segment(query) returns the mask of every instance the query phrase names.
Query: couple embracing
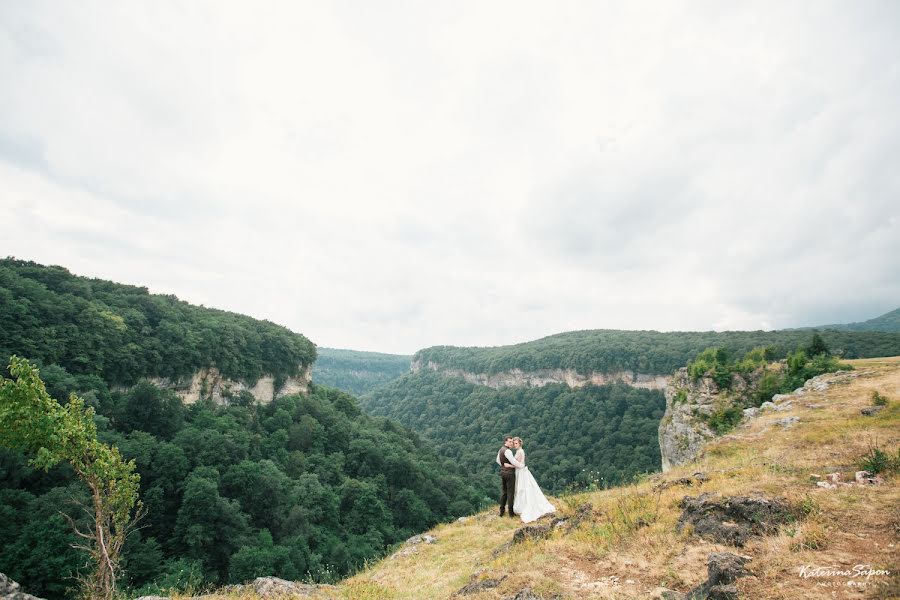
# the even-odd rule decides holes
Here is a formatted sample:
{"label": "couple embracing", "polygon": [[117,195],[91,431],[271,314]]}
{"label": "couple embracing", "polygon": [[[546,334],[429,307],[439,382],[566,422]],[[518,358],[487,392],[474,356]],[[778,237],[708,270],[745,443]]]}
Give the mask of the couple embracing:
{"label": "couple embracing", "polygon": [[518,516],[526,523],[533,521],[546,514],[555,512],[555,507],[548,502],[537,483],[525,464],[525,454],[521,438],[506,436],[504,440],[504,445],[498,450],[496,462],[501,466],[500,472],[502,483],[502,493],[500,501],[500,517],[504,516],[507,509],[510,517]]}

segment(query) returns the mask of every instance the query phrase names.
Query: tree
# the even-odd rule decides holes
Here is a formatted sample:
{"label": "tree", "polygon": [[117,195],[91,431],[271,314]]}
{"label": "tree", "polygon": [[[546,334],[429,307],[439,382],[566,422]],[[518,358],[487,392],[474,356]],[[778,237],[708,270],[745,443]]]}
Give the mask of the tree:
{"label": "tree", "polygon": [[95,570],[83,581],[87,597],[110,600],[113,596],[120,567],[121,552],[128,534],[141,514],[142,508],[138,496],[139,478],[133,461],[125,462],[117,448],[98,442],[93,408],[85,408],[83,400],[72,394],[66,407],[61,405],[49,396],[36,368],[26,360],[14,356],[10,358],[9,372],[15,380],[3,378],[0,384],[0,443],[7,447],[33,454],[32,465],[45,471],[61,462],[67,462],[89,489],[92,503],[93,530],[88,533],[82,532],[68,515],[64,515],[82,539],[88,540],[91,546],[78,546],[91,555]]}

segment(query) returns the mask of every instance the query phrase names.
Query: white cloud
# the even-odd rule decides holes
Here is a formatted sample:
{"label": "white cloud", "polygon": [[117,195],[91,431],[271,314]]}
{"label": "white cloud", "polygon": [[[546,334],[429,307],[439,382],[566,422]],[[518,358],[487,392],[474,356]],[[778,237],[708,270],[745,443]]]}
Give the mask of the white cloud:
{"label": "white cloud", "polygon": [[6,3],[0,10],[0,253],[66,266],[78,274],[109,278],[282,323],[324,345],[406,353],[431,344],[508,344],[568,329],[603,327],[675,329],[769,328],[863,319],[896,307],[900,293],[900,173],[893,164],[900,148],[900,70],[900,11],[894,2],[844,3],[566,3],[284,3]]}

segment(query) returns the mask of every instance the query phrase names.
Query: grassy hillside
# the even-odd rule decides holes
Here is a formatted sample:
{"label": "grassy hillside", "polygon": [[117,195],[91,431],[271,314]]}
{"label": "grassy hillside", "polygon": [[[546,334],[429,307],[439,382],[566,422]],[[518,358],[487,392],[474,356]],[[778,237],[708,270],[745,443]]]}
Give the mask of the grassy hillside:
{"label": "grassy hillside", "polygon": [[171,295],[150,294],[146,288],[75,276],[64,268],[8,258],[0,261],[0,356],[3,360],[15,353],[46,365],[55,364],[74,374],[98,376],[108,383],[130,384],[149,376],[177,377],[189,374],[203,367],[216,366],[227,377],[253,382],[264,374],[273,374],[276,379],[295,375],[316,359],[315,346],[304,336],[279,325],[230,312],[188,304]]}
{"label": "grassy hillside", "polygon": [[375,388],[396,379],[409,371],[411,356],[318,347],[317,352],[318,356],[313,369],[313,378],[318,383],[337,388],[357,396],[367,394]]}
{"label": "grassy hillside", "polygon": [[[781,358],[795,348],[808,342],[811,333],[806,330],[703,332],[671,332],[604,330],[589,330],[563,333],[528,342],[506,346],[477,348],[469,347],[436,346],[418,351],[413,359],[423,363],[434,362],[444,368],[455,368],[470,372],[491,374],[518,368],[525,371],[556,368],[573,369],[582,374],[628,370],[641,373],[665,375],[686,364],[704,349],[714,346],[724,348],[734,355],[742,355],[755,347],[774,346],[775,356]],[[846,358],[857,358],[900,355],[900,332],[821,331],[821,335],[832,350]]]}
{"label": "grassy hillside", "polygon": [[[857,370],[845,382],[795,400],[790,411],[766,413],[710,444],[697,461],[633,485],[554,499],[561,512],[570,515],[585,502],[593,504],[593,516],[570,533],[560,528],[547,538],[503,548],[520,524],[485,511],[464,522],[441,525],[431,531],[438,542],[406,547],[402,553],[377,563],[317,597],[356,600],[391,600],[446,599],[471,582],[498,581],[496,586],[464,597],[476,600],[508,600],[528,586],[537,598],[637,600],[658,597],[664,588],[685,592],[707,578],[707,557],[714,552],[730,552],[748,557],[749,575],[735,581],[740,597],[761,600],[848,598],[896,598],[900,592],[897,549],[900,544],[900,478],[893,472],[882,485],[850,486],[827,489],[816,486],[817,477],[836,470],[852,477],[874,445],[896,456],[900,442],[900,358],[852,362]],[[758,494],[768,498],[783,497],[796,511],[796,518],[739,548],[703,540],[690,527],[677,531],[681,498],[707,492],[729,496]],[[890,570],[895,576],[848,577],[844,576],[800,577],[803,565],[835,566],[849,570],[859,563]],[[888,406],[876,416],[862,416],[859,410],[870,405],[873,390],[889,398]],[[800,420],[793,428],[779,427],[774,421],[794,415]],[[210,596],[255,599],[255,593]],[[705,483],[691,476],[698,470],[706,474]],[[543,473],[534,469],[539,482]],[[682,478],[692,486],[679,484]]]}

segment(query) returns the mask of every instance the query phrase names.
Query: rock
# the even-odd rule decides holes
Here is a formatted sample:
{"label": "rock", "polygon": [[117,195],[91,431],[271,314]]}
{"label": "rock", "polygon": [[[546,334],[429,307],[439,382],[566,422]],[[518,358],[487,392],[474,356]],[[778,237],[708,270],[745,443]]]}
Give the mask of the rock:
{"label": "rock", "polygon": [[334,586],[319,584],[309,584],[285,580],[275,577],[258,577],[252,583],[247,586],[253,589],[261,598],[276,598],[281,596],[306,597],[315,597],[327,590],[333,590]]}
{"label": "rock", "polygon": [[512,540],[512,544],[518,544],[530,540],[538,540],[546,538],[552,533],[553,529],[551,525],[527,525],[515,531]]}
{"label": "rock", "polygon": [[421,534],[412,537],[406,540],[405,543],[407,545],[415,545],[423,543],[428,544],[433,544],[438,541],[436,537],[429,534]]}
{"label": "rock", "polygon": [[148,596],[143,596],[136,599],[137,600],[170,600],[169,597],[165,597],[159,596],[152,595]]}
{"label": "rock", "polygon": [[776,404],[781,403],[779,402],[788,401],[793,397],[789,394],[776,394],[772,397],[771,401]]}
{"label": "rock", "polygon": [[660,600],[685,600],[685,594],[674,590],[667,589],[663,589],[654,597]]}
{"label": "rock", "polygon": [[872,473],[864,470],[855,472],[855,482],[860,485],[878,485],[883,483],[884,479],[878,475]]}
{"label": "rock", "polygon": [[508,597],[507,600],[554,600],[562,598],[559,594],[554,594],[548,597],[538,595],[532,591],[530,587],[525,587],[516,594],[516,595]]}
{"label": "rock", "polygon": [[860,412],[864,416],[873,416],[877,414],[884,409],[884,406],[871,406],[863,408]]}
{"label": "rock", "polygon": [[470,517],[464,516],[460,517],[455,521],[458,523],[465,523],[469,521],[470,519]]}
{"label": "rock", "polygon": [[775,424],[785,428],[790,428],[800,421],[799,417],[793,416],[789,416],[774,421]]}
{"label": "rock", "polygon": [[759,408],[755,407],[748,407],[743,410],[744,418],[751,418],[757,416],[759,413]]}
{"label": "rock", "polygon": [[791,409],[793,408],[793,404],[791,401],[787,401],[780,404],[775,405],[775,406],[774,410],[780,412],[786,411]]}
{"label": "rock", "polygon": [[750,574],[744,567],[750,558],[740,556],[726,552],[709,554],[707,566],[708,579],[685,595],[686,600],[736,600],[739,592],[733,582],[738,578]]}
{"label": "rock", "polygon": [[0,599],[5,600],[41,600],[41,599],[26,593],[20,590],[20,585],[16,582],[10,579],[4,574],[0,572]]}
{"label": "rock", "polygon": [[759,408],[760,413],[761,412],[770,409],[774,409],[776,405],[772,402],[770,401],[766,401],[761,404]]}
{"label": "rock", "polygon": [[589,503],[584,503],[579,506],[571,517],[555,517],[550,523],[550,528],[557,529],[563,527],[569,532],[581,525],[585,521],[590,519],[593,515],[593,506]]}
{"label": "rock", "polygon": [[456,592],[457,595],[467,595],[498,587],[508,576],[505,575],[496,579],[485,579],[478,581],[472,581]]}
{"label": "rock", "polygon": [[699,454],[706,442],[715,437],[715,433],[698,415],[711,413],[719,391],[718,386],[710,377],[704,377],[694,380],[688,375],[686,368],[680,368],[673,376],[669,385],[665,390],[666,410],[658,429],[658,435],[661,452],[662,471],[666,472],[672,468],[694,460]]}
{"label": "rock", "polygon": [[706,493],[696,497],[685,496],[680,503],[682,512],[676,528],[681,531],[686,524],[691,524],[695,534],[705,539],[734,546],[743,546],[750,538],[774,533],[779,525],[794,520],[793,511],[784,499],[746,496],[721,497],[717,494]]}

